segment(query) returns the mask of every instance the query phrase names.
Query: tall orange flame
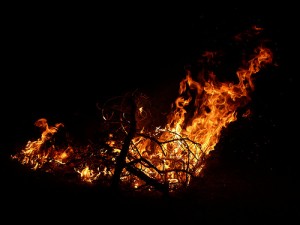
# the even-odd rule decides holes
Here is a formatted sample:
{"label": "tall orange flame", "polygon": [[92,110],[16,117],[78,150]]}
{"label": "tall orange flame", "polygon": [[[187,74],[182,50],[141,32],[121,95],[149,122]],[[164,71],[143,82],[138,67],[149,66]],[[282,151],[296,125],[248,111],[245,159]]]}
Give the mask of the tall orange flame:
{"label": "tall orange flame", "polygon": [[[188,177],[179,171],[187,171],[195,176],[199,175],[204,165],[204,161],[209,152],[214,149],[220,138],[221,132],[230,123],[237,120],[237,109],[250,101],[249,92],[254,90],[253,78],[252,75],[258,72],[263,64],[272,63],[272,54],[270,50],[266,48],[260,47],[255,50],[256,55],[245,66],[237,71],[237,75],[239,80],[237,84],[226,82],[222,83],[217,80],[215,74],[210,73],[208,80],[202,83],[192,79],[191,71],[187,70],[186,77],[180,82],[179,96],[175,102],[175,110],[169,115],[167,125],[162,129],[158,129],[161,132],[158,141],[165,144],[153,147],[152,142],[145,138],[141,137],[135,138],[133,142],[137,149],[139,149],[139,153],[136,153],[132,150],[133,157],[138,157],[138,154],[146,155],[147,157],[155,167],[165,171],[169,171],[164,178],[168,180],[172,183],[185,183],[189,181]],[[147,167],[145,172],[161,179],[161,173],[153,171]],[[187,109],[193,109],[193,113],[187,111]],[[143,169],[143,165],[139,166]]]}

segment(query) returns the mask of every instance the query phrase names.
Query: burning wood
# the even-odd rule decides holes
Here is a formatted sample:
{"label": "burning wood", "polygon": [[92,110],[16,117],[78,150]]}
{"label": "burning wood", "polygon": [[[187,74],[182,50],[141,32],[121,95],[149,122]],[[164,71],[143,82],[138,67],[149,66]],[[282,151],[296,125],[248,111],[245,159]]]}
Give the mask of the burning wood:
{"label": "burning wood", "polygon": [[[200,72],[195,79],[191,71],[187,68],[185,78],[180,82],[179,95],[172,106],[171,113],[166,117],[167,121],[165,126],[153,127],[145,124],[151,111],[145,103],[145,96],[138,92],[130,93],[119,98],[112,99],[101,107],[101,111],[103,122],[103,134],[98,143],[91,142],[89,146],[77,147],[68,142],[63,146],[57,146],[56,139],[57,132],[63,127],[62,123],[49,126],[45,118],[37,120],[35,125],[42,129],[42,135],[37,141],[29,141],[24,149],[11,157],[22,163],[28,165],[35,170],[41,169],[47,172],[76,173],[81,181],[111,186],[113,188],[129,188],[135,190],[157,190],[166,194],[170,192],[189,185],[192,178],[200,176],[205,165],[206,159],[219,141],[221,135],[221,131],[231,123],[237,120],[238,109],[245,106],[250,100],[249,94],[254,90],[253,75],[259,72],[262,66],[272,62],[272,52],[267,48],[260,46],[254,50],[254,55],[236,72],[238,83],[228,82],[220,82],[212,71],[205,74]],[[249,115],[249,111],[246,112],[243,116]]]}

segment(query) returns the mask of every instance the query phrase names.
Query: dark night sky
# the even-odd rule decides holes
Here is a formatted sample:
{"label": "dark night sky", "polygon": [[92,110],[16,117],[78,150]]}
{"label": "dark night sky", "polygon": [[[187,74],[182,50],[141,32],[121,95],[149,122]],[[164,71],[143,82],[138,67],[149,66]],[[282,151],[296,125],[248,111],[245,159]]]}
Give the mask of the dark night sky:
{"label": "dark night sky", "polygon": [[[242,7],[230,7],[226,10],[220,12],[211,7],[201,7],[198,11],[191,6],[175,10],[151,7],[134,10],[111,9],[106,12],[83,10],[69,6],[56,9],[48,8],[24,10],[21,7],[8,17],[8,33],[9,42],[6,60],[9,69],[5,77],[6,87],[10,89],[4,93],[10,97],[4,100],[18,115],[35,112],[64,111],[70,112],[83,107],[93,107],[98,100],[123,93],[128,90],[141,89],[151,93],[159,91],[163,86],[177,85],[184,76],[184,66],[195,61],[206,50],[218,51],[224,49],[228,52],[233,44],[232,37],[255,24],[264,27],[266,37],[270,39],[275,53],[276,61],[287,63],[291,41],[294,37],[292,29],[293,23],[289,19],[293,16],[279,17],[278,7],[266,12],[263,8],[248,12]],[[229,59],[227,69],[233,64],[231,74],[240,62]]]}
{"label": "dark night sky", "polygon": [[[179,7],[175,11],[168,7],[145,7],[125,9],[100,7],[91,9],[71,6],[61,7],[42,7],[38,10],[27,6],[25,11],[21,6],[11,11],[5,19],[7,30],[7,50],[4,63],[7,68],[2,76],[2,91],[1,89],[4,140],[1,144],[1,157],[5,166],[2,170],[6,171],[10,164],[6,159],[14,148],[22,146],[31,136],[34,120],[44,116],[55,122],[70,122],[88,120],[95,110],[95,105],[98,101],[134,90],[139,89],[153,97],[166,96],[177,88],[177,84],[184,76],[184,66],[192,63],[205,51],[229,50],[235,46],[231,38],[238,33],[248,29],[253,25],[263,26],[264,34],[274,54],[274,67],[268,67],[256,81],[257,85],[251,105],[254,112],[251,123],[244,121],[238,122],[225,132],[221,147],[223,160],[227,163],[232,163],[236,169],[247,164],[247,170],[261,170],[271,176],[278,177],[277,183],[288,181],[284,191],[293,191],[298,180],[297,173],[297,138],[294,130],[296,126],[296,75],[294,50],[297,43],[294,14],[290,10],[290,6],[274,6],[267,8],[228,7],[218,11],[213,7]],[[227,59],[225,67],[226,72],[234,72],[238,63],[232,55]],[[291,203],[281,196],[282,202],[288,207]],[[6,177],[13,187],[13,178]],[[223,78],[228,78],[224,71]],[[221,211],[222,205],[216,207]],[[207,208],[207,216],[211,213]],[[287,211],[288,215],[295,213]],[[25,181],[21,181],[26,184],[31,185]],[[299,200],[299,194],[295,198]]]}

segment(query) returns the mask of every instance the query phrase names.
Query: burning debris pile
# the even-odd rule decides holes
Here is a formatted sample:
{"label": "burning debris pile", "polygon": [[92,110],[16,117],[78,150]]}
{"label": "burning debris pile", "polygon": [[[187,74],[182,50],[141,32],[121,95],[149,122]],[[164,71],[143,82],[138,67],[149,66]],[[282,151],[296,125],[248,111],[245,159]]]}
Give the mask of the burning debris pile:
{"label": "burning debris pile", "polygon": [[[111,99],[101,107],[103,136],[99,138],[99,142],[90,144],[86,146],[75,146],[68,140],[61,142],[57,141],[64,124],[60,123],[50,126],[45,118],[38,119],[35,124],[42,130],[41,137],[34,141],[28,141],[24,149],[11,157],[35,170],[39,169],[49,173],[72,174],[81,181],[93,184],[97,184],[117,188],[124,188],[132,190],[158,191],[164,193],[168,193],[188,186],[192,178],[200,176],[210,152],[214,149],[220,138],[222,130],[238,118],[239,109],[247,105],[250,100],[249,94],[254,90],[253,75],[259,72],[262,66],[272,62],[272,53],[269,49],[261,45],[255,49],[250,59],[240,67],[236,73],[239,82],[220,82],[212,71],[204,72],[194,75],[190,69],[186,70],[185,78],[179,84],[179,95],[172,105],[171,110],[167,117],[165,125],[156,127],[149,125],[151,110],[145,103],[145,96],[137,91],[118,98]],[[242,116],[247,116],[247,109]],[[206,54],[206,56],[213,56],[213,54]],[[256,33],[261,29],[255,29]]]}

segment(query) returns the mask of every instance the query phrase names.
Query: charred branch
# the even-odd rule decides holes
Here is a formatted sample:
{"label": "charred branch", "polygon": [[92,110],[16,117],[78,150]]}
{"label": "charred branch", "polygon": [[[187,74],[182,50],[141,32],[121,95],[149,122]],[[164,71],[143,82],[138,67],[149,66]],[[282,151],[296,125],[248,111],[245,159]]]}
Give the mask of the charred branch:
{"label": "charred branch", "polygon": [[112,185],[111,185],[113,190],[117,190],[118,188],[121,175],[122,171],[124,168],[126,164],[126,157],[128,153],[130,146],[132,138],[133,139],[136,132],[136,122],[135,117],[136,107],[135,100],[132,96],[132,98],[129,98],[129,103],[131,108],[130,119],[130,123],[129,130],[126,137],[125,137],[123,145],[119,156],[117,157],[115,170],[114,174],[112,178]]}
{"label": "charred branch", "polygon": [[145,181],[148,185],[152,186],[157,190],[161,192],[167,197],[169,192],[169,188],[168,183],[161,183],[157,181],[158,180],[152,178],[148,176],[144,173],[136,168],[129,165],[127,165],[126,168],[129,172],[140,178],[141,180]]}

